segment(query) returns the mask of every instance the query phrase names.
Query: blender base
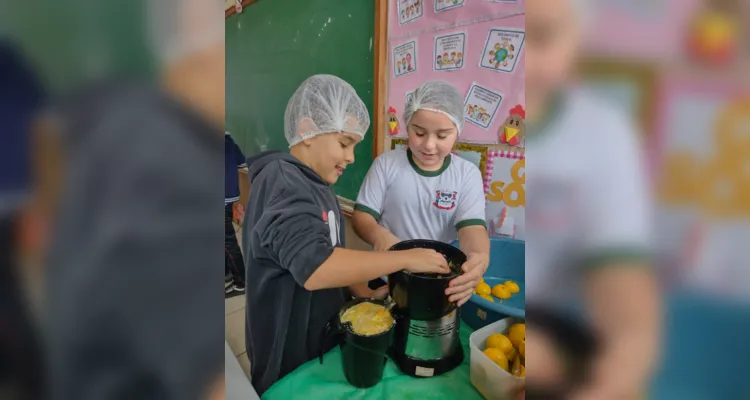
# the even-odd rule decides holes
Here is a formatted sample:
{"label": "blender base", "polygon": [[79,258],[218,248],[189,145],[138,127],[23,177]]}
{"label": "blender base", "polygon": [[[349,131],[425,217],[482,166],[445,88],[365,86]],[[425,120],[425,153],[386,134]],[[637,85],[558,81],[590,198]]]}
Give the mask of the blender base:
{"label": "blender base", "polygon": [[401,371],[405,374],[414,377],[429,377],[441,375],[454,369],[462,363],[464,358],[463,348],[459,345],[454,353],[436,360],[423,360],[414,358],[404,354],[397,354],[393,350],[390,355]]}

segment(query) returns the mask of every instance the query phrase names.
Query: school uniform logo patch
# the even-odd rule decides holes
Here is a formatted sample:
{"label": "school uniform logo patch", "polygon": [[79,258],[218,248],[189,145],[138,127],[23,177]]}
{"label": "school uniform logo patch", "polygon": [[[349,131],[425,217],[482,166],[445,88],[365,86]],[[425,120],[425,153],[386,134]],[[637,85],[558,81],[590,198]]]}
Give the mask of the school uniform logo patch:
{"label": "school uniform logo patch", "polygon": [[437,190],[435,200],[433,204],[436,208],[443,210],[451,210],[456,207],[457,196],[457,192],[448,190]]}

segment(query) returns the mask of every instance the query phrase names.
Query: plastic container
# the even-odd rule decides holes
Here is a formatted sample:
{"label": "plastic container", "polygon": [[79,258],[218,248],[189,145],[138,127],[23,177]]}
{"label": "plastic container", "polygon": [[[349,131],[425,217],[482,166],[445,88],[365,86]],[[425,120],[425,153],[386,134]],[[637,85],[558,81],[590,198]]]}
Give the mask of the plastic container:
{"label": "plastic container", "polygon": [[488,400],[510,400],[520,387],[524,386],[525,382],[524,378],[514,376],[500,367],[492,361],[482,352],[485,347],[487,339],[491,334],[498,333],[505,333],[512,324],[519,322],[523,322],[523,320],[515,318],[507,318],[488,325],[474,332],[470,336],[470,379],[474,387]]}
{"label": "plastic container", "polygon": [[[497,237],[490,237],[490,263],[483,280],[491,286],[510,280],[519,284],[520,292],[512,295],[511,299],[505,300],[495,299],[494,303],[481,298],[477,295],[472,295],[471,299],[461,308],[461,316],[464,323],[476,330],[507,317],[525,318],[525,242],[521,240]],[[451,244],[457,248],[460,244],[456,241]]]}
{"label": "plastic container", "polygon": [[354,333],[348,323],[342,325],[340,317],[346,309],[363,302],[369,302],[381,305],[385,305],[382,300],[362,298],[347,302],[341,309],[339,313],[330,320],[326,326],[321,342],[320,364],[324,363],[322,349],[326,348],[324,344],[329,340],[335,340],[339,343],[341,350],[343,371],[348,382],[356,388],[369,388],[381,381],[387,359],[386,355],[392,343],[396,319],[388,330],[375,335],[365,336]]}

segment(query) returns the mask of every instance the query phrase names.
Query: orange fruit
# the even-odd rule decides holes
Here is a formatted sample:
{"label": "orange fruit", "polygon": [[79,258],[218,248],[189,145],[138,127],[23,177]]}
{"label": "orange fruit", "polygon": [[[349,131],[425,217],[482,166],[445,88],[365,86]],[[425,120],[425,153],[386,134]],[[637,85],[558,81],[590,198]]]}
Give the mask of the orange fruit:
{"label": "orange fruit", "polygon": [[485,283],[480,283],[476,288],[476,293],[481,296],[484,295],[490,295],[491,293],[491,289],[489,285]]}
{"label": "orange fruit", "polygon": [[498,284],[493,287],[491,292],[493,296],[502,299],[509,299],[511,296],[511,292],[506,286],[502,284]]}
{"label": "orange fruit", "polygon": [[507,333],[508,337],[515,347],[519,347],[520,342],[525,340],[525,323],[517,323],[512,325]]}
{"label": "orange fruit", "polygon": [[503,369],[507,371],[508,369],[508,360],[504,353],[500,349],[494,348],[486,348],[483,352],[488,358]]}
{"label": "orange fruit", "polygon": [[502,350],[504,354],[508,355],[508,354],[513,348],[512,344],[508,337],[502,334],[493,334],[488,337],[486,344],[486,348],[496,348]]}
{"label": "orange fruit", "polygon": [[519,292],[520,290],[520,288],[518,284],[513,281],[509,280],[504,283],[504,286],[510,290],[511,294],[515,294]]}

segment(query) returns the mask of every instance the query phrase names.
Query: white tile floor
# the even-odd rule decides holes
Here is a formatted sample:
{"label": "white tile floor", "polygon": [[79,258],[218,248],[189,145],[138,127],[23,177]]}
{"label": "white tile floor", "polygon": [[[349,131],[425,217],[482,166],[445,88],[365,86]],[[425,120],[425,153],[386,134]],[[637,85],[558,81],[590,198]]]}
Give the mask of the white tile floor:
{"label": "white tile floor", "polygon": [[249,369],[250,365],[247,355],[245,343],[245,296],[241,295],[225,300],[225,330],[226,340],[232,350],[233,354],[237,357],[239,363],[246,375],[249,376]]}

